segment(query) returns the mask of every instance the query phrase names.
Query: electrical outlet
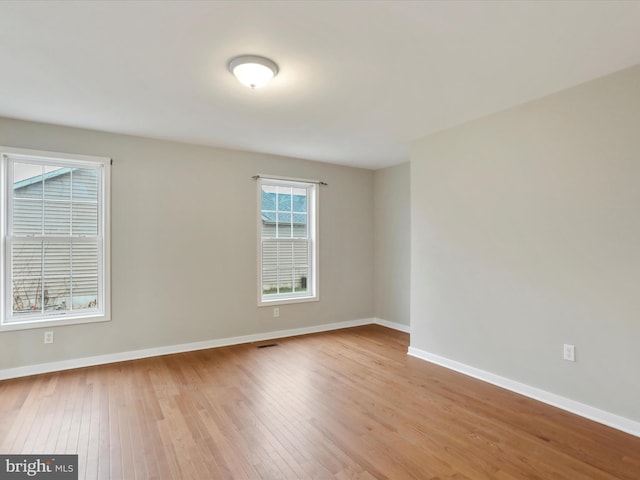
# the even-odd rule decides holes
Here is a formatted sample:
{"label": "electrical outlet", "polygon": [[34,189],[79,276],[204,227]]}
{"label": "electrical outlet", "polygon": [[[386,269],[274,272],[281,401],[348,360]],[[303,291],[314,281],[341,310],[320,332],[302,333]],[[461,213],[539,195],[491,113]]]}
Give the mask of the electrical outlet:
{"label": "electrical outlet", "polygon": [[45,332],[44,333],[44,344],[53,344],[54,342],[54,332],[52,331],[47,331]]}
{"label": "electrical outlet", "polygon": [[274,319],[275,317],[279,317],[280,314],[279,309],[278,307],[274,307],[273,310],[273,315]]}
{"label": "electrical outlet", "polygon": [[563,349],[563,356],[564,360],[575,362],[575,346],[573,345],[568,344],[564,344]]}

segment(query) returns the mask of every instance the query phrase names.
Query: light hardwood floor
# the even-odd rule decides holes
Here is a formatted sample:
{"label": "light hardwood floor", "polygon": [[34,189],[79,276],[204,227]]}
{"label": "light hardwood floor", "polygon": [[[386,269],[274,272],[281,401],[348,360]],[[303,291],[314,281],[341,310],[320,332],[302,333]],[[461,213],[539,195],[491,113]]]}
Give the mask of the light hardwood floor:
{"label": "light hardwood floor", "polygon": [[262,348],[249,344],[75,370],[0,382],[0,453],[79,453],[80,479],[359,479],[591,479],[640,479],[640,439],[406,355],[409,335],[377,326],[369,326],[279,340],[276,347]]}

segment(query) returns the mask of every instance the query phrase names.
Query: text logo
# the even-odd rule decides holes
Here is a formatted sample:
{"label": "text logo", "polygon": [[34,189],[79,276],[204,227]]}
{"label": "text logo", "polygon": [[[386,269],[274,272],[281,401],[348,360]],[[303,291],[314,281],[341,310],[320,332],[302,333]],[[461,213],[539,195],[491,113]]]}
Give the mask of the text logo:
{"label": "text logo", "polygon": [[59,480],[78,480],[78,455],[0,455],[0,480],[23,480],[36,479]]}

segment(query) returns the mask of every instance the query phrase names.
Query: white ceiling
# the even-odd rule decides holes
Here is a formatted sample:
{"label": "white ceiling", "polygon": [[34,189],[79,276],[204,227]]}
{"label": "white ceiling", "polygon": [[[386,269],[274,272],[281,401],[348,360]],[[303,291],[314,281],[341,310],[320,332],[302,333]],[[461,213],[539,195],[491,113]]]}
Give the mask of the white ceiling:
{"label": "white ceiling", "polygon": [[[283,155],[376,169],[408,160],[408,141],[637,64],[640,60],[640,2],[454,1],[306,1],[222,1],[0,2],[0,116]],[[264,89],[252,92],[235,80],[225,67],[230,58],[239,54],[259,54],[275,60],[281,73]]]}

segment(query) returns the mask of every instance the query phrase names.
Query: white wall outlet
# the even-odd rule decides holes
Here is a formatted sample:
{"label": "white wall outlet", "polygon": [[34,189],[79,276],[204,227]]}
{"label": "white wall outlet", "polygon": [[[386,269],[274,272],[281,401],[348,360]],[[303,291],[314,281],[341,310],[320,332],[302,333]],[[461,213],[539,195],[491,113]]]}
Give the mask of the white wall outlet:
{"label": "white wall outlet", "polygon": [[53,344],[54,342],[54,332],[52,331],[47,331],[45,332],[44,333],[44,344]]}
{"label": "white wall outlet", "polygon": [[563,349],[563,356],[564,360],[575,362],[575,346],[573,345],[568,344],[564,344]]}
{"label": "white wall outlet", "polygon": [[274,319],[275,317],[279,317],[280,314],[279,309],[278,307],[274,307],[273,310],[273,315]]}

